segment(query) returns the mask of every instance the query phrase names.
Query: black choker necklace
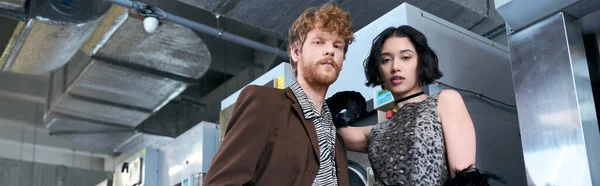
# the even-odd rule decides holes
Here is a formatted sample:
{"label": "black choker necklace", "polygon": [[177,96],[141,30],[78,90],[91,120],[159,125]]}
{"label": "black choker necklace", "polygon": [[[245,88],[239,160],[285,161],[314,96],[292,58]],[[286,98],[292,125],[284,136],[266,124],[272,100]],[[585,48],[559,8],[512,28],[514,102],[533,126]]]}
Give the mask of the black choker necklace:
{"label": "black choker necklace", "polygon": [[422,91],[417,93],[416,93],[403,98],[399,99],[395,101],[394,102],[395,106],[396,105],[399,103],[407,100],[421,95],[425,93]]}

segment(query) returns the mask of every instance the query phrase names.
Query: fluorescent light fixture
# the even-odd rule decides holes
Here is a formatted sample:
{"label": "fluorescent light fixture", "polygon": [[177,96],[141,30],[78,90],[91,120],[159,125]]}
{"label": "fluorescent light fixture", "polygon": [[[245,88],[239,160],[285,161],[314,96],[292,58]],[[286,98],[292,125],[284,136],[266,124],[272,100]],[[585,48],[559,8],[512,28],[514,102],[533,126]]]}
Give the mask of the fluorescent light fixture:
{"label": "fluorescent light fixture", "polygon": [[168,172],[169,176],[174,176],[172,175],[176,174],[183,169],[183,166],[179,165],[176,165],[174,166],[170,168],[169,168]]}
{"label": "fluorescent light fixture", "polygon": [[196,152],[186,158],[186,160],[187,160],[189,164],[198,163],[202,163],[202,157],[203,157],[201,152]]}

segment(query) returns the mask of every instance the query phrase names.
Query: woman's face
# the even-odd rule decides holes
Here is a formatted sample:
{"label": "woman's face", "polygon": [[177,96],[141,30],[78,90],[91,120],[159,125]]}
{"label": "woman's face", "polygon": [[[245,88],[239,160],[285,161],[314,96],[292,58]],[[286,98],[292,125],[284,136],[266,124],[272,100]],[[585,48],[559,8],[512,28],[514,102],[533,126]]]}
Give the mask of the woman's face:
{"label": "woman's face", "polygon": [[419,57],[412,42],[407,37],[396,37],[392,36],[384,41],[381,56],[381,67],[380,67],[385,89],[389,90],[396,99],[398,99],[420,91],[419,81],[417,75],[418,57]]}

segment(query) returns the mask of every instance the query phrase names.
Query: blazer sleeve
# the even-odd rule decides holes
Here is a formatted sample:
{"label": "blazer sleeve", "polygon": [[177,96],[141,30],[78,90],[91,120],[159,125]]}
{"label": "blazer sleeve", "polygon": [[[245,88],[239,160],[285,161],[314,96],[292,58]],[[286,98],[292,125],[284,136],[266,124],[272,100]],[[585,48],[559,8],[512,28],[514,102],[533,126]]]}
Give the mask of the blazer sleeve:
{"label": "blazer sleeve", "polygon": [[273,117],[268,114],[273,112],[273,107],[265,94],[260,92],[260,87],[254,86],[248,86],[242,90],[236,102],[231,119],[227,127],[225,136],[222,143],[213,160],[204,179],[203,186],[240,186],[248,183],[253,179],[258,162],[267,145],[271,125]]}

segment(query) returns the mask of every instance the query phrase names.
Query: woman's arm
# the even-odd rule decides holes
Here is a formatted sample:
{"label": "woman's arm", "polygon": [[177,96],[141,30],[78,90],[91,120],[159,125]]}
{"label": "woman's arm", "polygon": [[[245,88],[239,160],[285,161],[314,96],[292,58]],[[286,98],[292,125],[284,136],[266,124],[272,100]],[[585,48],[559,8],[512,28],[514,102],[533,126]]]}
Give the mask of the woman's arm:
{"label": "woman's arm", "polygon": [[451,176],[454,177],[455,171],[466,169],[475,164],[476,154],[476,138],[473,124],[463,100],[460,94],[453,90],[443,90],[440,94],[438,100],[438,114],[441,120],[446,147]]}
{"label": "woman's arm", "polygon": [[371,136],[371,130],[373,126],[364,126],[362,127],[351,127],[339,128],[339,130],[338,131],[344,140],[344,143],[347,149],[351,151],[366,153],[368,148],[369,143]]}

